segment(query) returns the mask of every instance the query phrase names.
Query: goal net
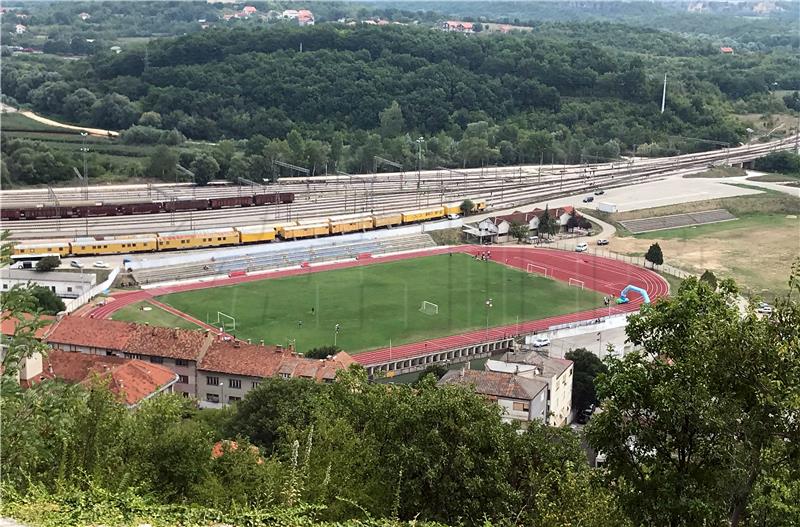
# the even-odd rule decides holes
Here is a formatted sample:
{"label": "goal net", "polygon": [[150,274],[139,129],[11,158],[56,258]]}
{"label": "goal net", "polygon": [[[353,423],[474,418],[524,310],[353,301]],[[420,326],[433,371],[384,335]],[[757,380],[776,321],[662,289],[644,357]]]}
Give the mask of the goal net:
{"label": "goal net", "polygon": [[217,318],[216,322],[218,327],[224,332],[227,333],[236,330],[236,318],[218,310],[217,314]]}
{"label": "goal net", "polygon": [[546,277],[548,276],[548,271],[547,267],[539,265],[528,263],[526,269],[528,273],[536,273],[541,274]]}
{"label": "goal net", "polygon": [[430,315],[437,315],[439,308],[438,304],[426,301],[423,301],[421,305],[420,310],[423,314]]}
{"label": "goal net", "polygon": [[580,287],[578,288],[583,289],[584,289],[584,282],[570,277],[568,282],[570,286]]}

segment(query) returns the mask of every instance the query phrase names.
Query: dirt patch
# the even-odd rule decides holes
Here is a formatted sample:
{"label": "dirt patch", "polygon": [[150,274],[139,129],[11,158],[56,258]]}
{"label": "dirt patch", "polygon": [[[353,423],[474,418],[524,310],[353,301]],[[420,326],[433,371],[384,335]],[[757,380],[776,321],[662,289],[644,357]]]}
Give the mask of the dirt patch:
{"label": "dirt patch", "polygon": [[800,200],[793,196],[776,192],[772,193],[766,192],[759,194],[684,203],[648,209],[644,209],[607,214],[599,214],[595,211],[591,212],[597,217],[606,221],[613,222],[674,214],[697,212],[715,209],[725,209],[737,216],[765,212],[783,214],[795,214],[800,213]]}
{"label": "dirt patch", "polygon": [[643,255],[654,241],[658,241],[664,254],[664,262],[695,273],[701,273],[706,269],[712,270],[717,276],[734,279],[747,292],[770,298],[788,288],[787,282],[792,263],[800,251],[800,219],[785,218],[776,222],[773,228],[752,227],[726,230],[711,234],[684,239],[679,238],[655,240],[630,237],[619,237],[614,240],[614,250],[622,253]]}

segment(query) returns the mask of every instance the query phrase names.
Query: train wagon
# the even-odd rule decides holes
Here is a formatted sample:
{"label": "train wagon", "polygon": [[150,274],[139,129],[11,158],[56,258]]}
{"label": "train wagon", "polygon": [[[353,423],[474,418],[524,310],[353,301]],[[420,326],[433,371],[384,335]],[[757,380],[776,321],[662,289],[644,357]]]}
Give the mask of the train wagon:
{"label": "train wagon", "polygon": [[212,229],[188,231],[182,231],[158,233],[157,236],[158,250],[177,250],[235,245],[239,243],[239,233],[232,228],[222,228],[218,229]]}
{"label": "train wagon", "polygon": [[445,215],[453,215],[458,214],[458,215],[462,214],[461,203],[450,203],[452,204],[445,205],[444,208]]}
{"label": "train wagon", "polygon": [[396,214],[392,214],[372,215],[373,227],[376,228],[387,227],[396,225],[400,225],[402,222],[402,214],[398,213]]}
{"label": "train wagon", "polygon": [[235,230],[239,232],[241,243],[251,243],[268,242],[274,240],[278,234],[275,226],[265,225],[251,225],[253,226],[236,227]]}
{"label": "train wagon", "polygon": [[163,204],[156,202],[152,202],[150,203],[128,203],[119,205],[119,212],[124,215],[157,213],[162,211]]}
{"label": "train wagon", "polygon": [[435,208],[429,208],[416,210],[402,213],[403,224],[412,223],[445,217],[444,207],[437,207]]}
{"label": "train wagon", "polygon": [[93,205],[89,205],[77,206],[72,209],[72,216],[84,218],[88,217],[96,217],[113,216],[117,214],[118,209],[118,205],[105,205],[100,203]]}
{"label": "train wagon", "polygon": [[262,205],[273,204],[278,203],[280,195],[279,193],[268,193],[264,194],[257,194],[253,196],[253,200],[255,205]]}
{"label": "train wagon", "polygon": [[16,244],[13,249],[13,254],[18,255],[43,254],[57,254],[63,257],[70,254],[70,245],[69,241],[63,240],[58,240],[56,241],[45,241],[33,243],[24,243]]}
{"label": "train wagon", "polygon": [[280,237],[285,240],[291,240],[307,238],[313,238],[319,236],[326,236],[330,234],[330,225],[327,223],[320,223],[318,224],[313,224],[293,226],[282,227],[279,232]]}
{"label": "train wagon", "polygon": [[295,194],[293,193],[280,193],[279,195],[279,199],[280,203],[284,204],[289,203],[293,203],[295,198]]}
{"label": "train wagon", "polygon": [[485,210],[487,205],[485,200],[475,200],[474,202],[473,200],[473,205],[472,212],[480,212]]}
{"label": "train wagon", "polygon": [[55,207],[50,206],[46,207],[24,208],[20,210],[21,216],[25,219],[46,219],[63,217],[62,211],[61,207]]}
{"label": "train wagon", "polygon": [[0,209],[0,218],[3,220],[19,220],[21,216],[20,209]]}
{"label": "train wagon", "polygon": [[93,238],[79,238],[71,243],[71,253],[76,256],[89,255],[103,255],[122,254],[138,252],[153,252],[157,250],[157,241],[154,235],[140,237],[99,239]]}
{"label": "train wagon", "polygon": [[163,207],[166,212],[173,212],[202,210],[206,210],[209,205],[209,200],[205,199],[196,199],[192,200],[187,200],[165,201]]}
{"label": "train wagon", "polygon": [[331,234],[342,234],[350,232],[357,232],[372,229],[373,227],[373,221],[371,216],[356,218],[330,218],[330,230]]}
{"label": "train wagon", "polygon": [[232,207],[241,207],[250,206],[254,204],[253,196],[247,195],[249,196],[237,196],[217,198],[212,198],[208,201],[211,209],[216,209]]}

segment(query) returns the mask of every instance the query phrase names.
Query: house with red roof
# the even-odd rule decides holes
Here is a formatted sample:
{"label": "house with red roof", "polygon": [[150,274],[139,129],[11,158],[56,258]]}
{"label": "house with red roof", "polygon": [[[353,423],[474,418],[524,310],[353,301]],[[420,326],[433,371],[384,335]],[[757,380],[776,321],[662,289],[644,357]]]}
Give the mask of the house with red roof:
{"label": "house with red roof", "polygon": [[296,378],[303,378],[320,382],[333,382],[338,371],[347,368],[355,362],[347,353],[341,352],[332,357],[324,359],[308,359],[280,346],[270,346],[249,344],[237,341],[228,341],[218,340],[205,353],[198,366],[198,375],[197,398],[203,406],[217,407],[221,404],[227,404],[241,400],[248,392],[257,387],[264,378],[277,377],[285,379]]}
{"label": "house with red roof", "polygon": [[442,22],[441,29],[445,31],[452,32],[470,33],[474,32],[474,24],[470,22],[456,21],[451,20]]}
{"label": "house with red roof", "polygon": [[26,378],[21,379],[21,385],[26,386],[50,380],[60,380],[65,382],[90,386],[96,382],[107,383],[110,390],[129,408],[135,408],[145,400],[163,393],[172,393],[178,376],[169,369],[162,366],[133,359],[126,359],[110,356],[101,356],[55,350],[51,350],[43,360],[38,361],[39,371],[28,368]]}
{"label": "house with red roof", "polygon": [[734,50],[732,47],[722,46],[724,47],[720,47],[720,52],[723,54],[734,54]]}

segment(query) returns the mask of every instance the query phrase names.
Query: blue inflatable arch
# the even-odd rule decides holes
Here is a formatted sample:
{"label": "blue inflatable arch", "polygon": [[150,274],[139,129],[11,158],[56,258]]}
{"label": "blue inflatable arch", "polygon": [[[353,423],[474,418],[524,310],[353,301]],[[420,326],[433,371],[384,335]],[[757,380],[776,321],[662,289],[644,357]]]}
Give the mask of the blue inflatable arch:
{"label": "blue inflatable arch", "polygon": [[635,292],[641,295],[645,304],[650,304],[650,298],[648,294],[644,289],[637,287],[633,285],[627,285],[621,292],[618,301],[619,304],[627,303],[630,301],[627,295],[630,291]]}

